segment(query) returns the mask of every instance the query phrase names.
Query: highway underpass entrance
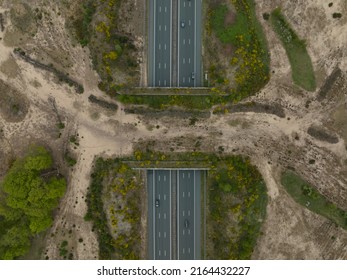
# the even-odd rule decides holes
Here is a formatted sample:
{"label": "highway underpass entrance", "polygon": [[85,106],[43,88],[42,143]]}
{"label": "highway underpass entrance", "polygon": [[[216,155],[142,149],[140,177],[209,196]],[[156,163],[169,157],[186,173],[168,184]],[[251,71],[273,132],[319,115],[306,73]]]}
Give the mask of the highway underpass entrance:
{"label": "highway underpass entrance", "polygon": [[206,170],[194,169],[148,169],[147,174],[148,202],[148,253],[149,259],[175,259],[188,260],[201,259],[201,230],[202,226],[201,219],[201,190],[205,190],[206,180]]}

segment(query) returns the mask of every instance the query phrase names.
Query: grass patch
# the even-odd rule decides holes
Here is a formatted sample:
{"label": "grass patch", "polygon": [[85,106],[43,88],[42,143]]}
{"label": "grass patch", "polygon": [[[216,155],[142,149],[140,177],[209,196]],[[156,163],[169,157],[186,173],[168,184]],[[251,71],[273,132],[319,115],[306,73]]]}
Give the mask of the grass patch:
{"label": "grass patch", "polygon": [[282,174],[281,179],[282,184],[286,190],[292,197],[296,202],[305,207],[313,212],[323,216],[327,218],[343,228],[347,230],[347,212],[340,209],[334,204],[329,201],[314,188],[311,186],[300,177],[296,174],[291,171],[287,171]]}
{"label": "grass patch", "polygon": [[[210,12],[209,23],[210,27],[222,44],[232,44],[236,49],[230,59],[230,68],[235,70],[234,81],[234,88],[231,89],[230,94],[229,101],[237,102],[244,98],[254,94],[262,88],[269,80],[269,65],[270,61],[265,36],[261,26],[256,16],[254,0],[233,0],[232,3],[236,9],[235,22],[231,24],[226,24],[225,19],[228,13],[232,13],[225,4],[219,5]],[[225,79],[219,79],[225,83]]]}
{"label": "grass patch", "polygon": [[293,82],[304,89],[308,91],[314,91],[316,88],[316,82],[313,68],[310,56],[308,54],[305,41],[300,39],[294,31],[290,26],[283,15],[282,16],[281,10],[278,8],[271,13],[271,23],[274,30],[277,34],[283,45],[285,49],[291,66],[292,72],[292,76]]}

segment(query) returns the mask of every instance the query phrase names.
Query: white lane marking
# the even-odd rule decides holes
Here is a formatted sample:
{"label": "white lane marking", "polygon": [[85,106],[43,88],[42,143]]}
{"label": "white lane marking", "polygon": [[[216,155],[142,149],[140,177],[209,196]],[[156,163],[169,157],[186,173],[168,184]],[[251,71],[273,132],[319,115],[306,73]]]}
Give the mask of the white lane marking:
{"label": "white lane marking", "polygon": [[168,45],[164,44],[164,48],[166,51],[167,46]]}
{"label": "white lane marking", "polygon": [[158,218],[159,220],[161,216],[159,212],[158,214]]}
{"label": "white lane marking", "polygon": [[[169,203],[170,207],[169,218],[170,230],[169,228],[170,232],[170,248],[169,246],[170,254],[170,259],[172,259],[172,252],[171,247],[172,249],[171,232],[171,215],[172,217],[171,212],[171,199]],[[169,192],[171,195],[171,170],[170,173],[170,180],[169,184],[170,188],[169,187],[170,191],[169,189],[170,192]],[[165,239],[166,237],[166,232],[164,233],[165,235]],[[166,194],[165,197],[166,199]]]}
{"label": "white lane marking", "polygon": [[159,25],[159,31],[161,31],[161,25]]}
{"label": "white lane marking", "polygon": [[[183,77],[183,83],[185,83],[185,77]],[[184,179],[184,176],[183,177]]]}
{"label": "white lane marking", "polygon": [[190,65],[191,62],[191,59],[189,57],[188,61]]}
{"label": "white lane marking", "polygon": [[183,235],[185,235],[185,230],[183,228]]}
{"label": "white lane marking", "polygon": [[183,58],[183,64],[185,64],[185,58]]}
{"label": "white lane marking", "polygon": [[[154,57],[153,59],[154,61],[153,66],[154,64],[153,71],[153,84],[155,87],[156,73],[156,66],[155,68],[156,60],[156,42],[156,11],[156,0],[154,0],[154,22],[153,26],[154,34],[153,39],[154,53]],[[155,249],[154,251],[154,260],[155,258]]]}
{"label": "white lane marking", "polygon": [[[179,20],[177,22],[178,26],[178,58],[180,57],[180,24]],[[176,86],[180,87],[180,59],[178,59],[177,76],[178,76],[178,85]],[[178,20],[179,18],[180,20],[180,2],[182,1],[178,1]],[[178,252],[178,260],[179,258],[179,250]]]}
{"label": "white lane marking", "polygon": [[[197,6],[195,1],[194,4],[194,10],[195,8],[194,13],[194,55],[195,53],[194,60],[194,70],[195,74],[197,72],[196,65],[197,56],[196,45],[196,34],[197,30],[195,29],[197,29],[196,24],[196,20]],[[196,85],[196,79],[194,79],[194,88]],[[194,248],[194,259],[195,257],[195,246]],[[195,169],[194,171],[194,181],[195,179]]]}
{"label": "white lane marking", "polygon": [[191,79],[189,76],[188,81],[190,84]]}
{"label": "white lane marking", "polygon": [[[166,175],[164,175],[164,181],[166,181]],[[164,65],[164,68],[166,68],[166,62]]]}
{"label": "white lane marking", "polygon": [[182,213],[183,217],[185,216],[185,212],[184,209]]}
{"label": "white lane marking", "polygon": [[165,5],[165,14],[167,11],[167,7]]}
{"label": "white lane marking", "polygon": [[[156,247],[155,245],[156,241],[155,234],[156,230],[156,226],[155,221],[156,223],[155,214],[155,209],[154,202],[152,207],[153,213],[152,212],[153,223],[153,248],[154,260],[156,256],[155,257]],[[153,203],[155,200],[155,169],[153,172]]]}
{"label": "white lane marking", "polygon": [[166,250],[164,250],[164,255],[166,258]]}
{"label": "white lane marking", "polygon": [[185,248],[183,248],[183,254],[185,254]]}
{"label": "white lane marking", "polygon": [[184,191],[182,195],[184,199],[185,196],[185,192]]}
{"label": "white lane marking", "polygon": [[188,192],[188,197],[190,197],[190,194],[192,193]]}
{"label": "white lane marking", "polygon": [[[170,5],[171,3],[170,10],[171,8],[170,19],[170,78],[169,83],[170,83],[169,85],[171,88],[172,84],[172,58],[173,60],[172,51],[172,4],[173,6],[172,2],[174,1],[170,0]],[[171,249],[170,251],[170,260],[171,258]],[[171,178],[171,172],[170,174],[170,180]]]}
{"label": "white lane marking", "polygon": [[183,39],[183,45],[185,45],[185,39]]}
{"label": "white lane marking", "polygon": [[190,173],[188,173],[188,178],[190,178]]}
{"label": "white lane marking", "polygon": [[191,44],[191,40],[189,38],[188,40],[188,44],[190,45]]}
{"label": "white lane marking", "polygon": [[161,84],[161,81],[159,79],[158,83],[160,87]]}
{"label": "white lane marking", "polygon": [[189,7],[191,7],[191,2],[189,2]]}
{"label": "white lane marking", "polygon": [[184,1],[184,7],[186,7],[186,3]]}
{"label": "white lane marking", "polygon": [[164,238],[166,238],[166,232],[164,232]]}
{"label": "white lane marking", "polygon": [[164,194],[164,200],[166,200],[166,194]]}
{"label": "white lane marking", "polygon": [[159,200],[161,196],[159,193],[158,196]]}
{"label": "white lane marking", "polygon": [[160,257],[161,255],[161,251],[160,249],[158,253],[159,255]]}
{"label": "white lane marking", "polygon": [[184,179],[185,174],[186,173],[182,172],[182,176]]}
{"label": "white lane marking", "polygon": [[189,236],[191,232],[189,228],[188,230],[188,234]]}
{"label": "white lane marking", "polygon": [[188,211],[188,215],[189,217],[191,213],[189,209]]}
{"label": "white lane marking", "polygon": [[191,251],[189,246],[188,250],[188,254],[190,254],[190,250]]}
{"label": "white lane marking", "polygon": [[[161,69],[161,63],[159,63],[158,68]],[[159,182],[160,180],[160,175],[159,177]]]}
{"label": "white lane marking", "polygon": [[161,6],[159,6],[159,12],[161,12]]}
{"label": "white lane marking", "polygon": [[167,26],[165,24],[164,28],[165,32],[167,30]]}
{"label": "white lane marking", "polygon": [[161,44],[159,43],[158,49],[161,50]]}
{"label": "white lane marking", "polygon": [[159,230],[158,235],[159,239],[161,236],[161,232]]}
{"label": "white lane marking", "polygon": [[166,80],[164,80],[164,86],[166,86]]}
{"label": "white lane marking", "polygon": [[164,213],[164,220],[166,220],[166,213]]}
{"label": "white lane marking", "polygon": [[191,24],[191,20],[188,21],[190,27]]}

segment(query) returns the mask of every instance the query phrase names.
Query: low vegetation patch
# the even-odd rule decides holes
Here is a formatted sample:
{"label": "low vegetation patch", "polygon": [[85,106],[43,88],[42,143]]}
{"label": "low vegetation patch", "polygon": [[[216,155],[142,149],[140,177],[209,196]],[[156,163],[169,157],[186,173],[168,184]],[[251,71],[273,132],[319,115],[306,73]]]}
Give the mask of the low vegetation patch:
{"label": "low vegetation patch", "polygon": [[75,12],[73,17],[69,19],[67,24],[79,42],[83,46],[88,46],[91,52],[93,64],[101,79],[99,87],[102,90],[113,96],[117,94],[119,90],[127,87],[138,86],[139,80],[139,68],[137,60],[138,55],[138,51],[135,45],[135,38],[130,34],[126,33],[119,28],[119,23],[122,19],[124,15],[120,13],[122,1],[118,0],[88,0],[78,5],[78,10]]}
{"label": "low vegetation patch", "polygon": [[271,23],[274,30],[278,36],[282,43],[288,57],[291,66],[292,74],[292,78],[295,84],[299,86],[308,91],[314,91],[316,88],[316,83],[313,66],[312,65],[311,59],[307,51],[305,41],[300,39],[298,36],[288,23],[284,16],[282,15],[281,10],[278,8],[271,13]]}
{"label": "low vegetation patch", "polygon": [[141,241],[140,239],[141,225],[140,221],[141,213],[140,209],[141,201],[140,191],[141,185],[136,179],[136,173],[127,164],[123,163],[118,159],[112,160],[105,160],[100,158],[95,161],[95,167],[92,176],[92,182],[87,197],[88,211],[85,218],[92,221],[98,236],[99,246],[99,259],[140,259],[140,253]]}
{"label": "low vegetation patch", "polygon": [[22,121],[25,117],[28,111],[29,103],[26,97],[15,89],[10,86],[2,80],[0,80],[0,114],[6,121],[11,122],[18,122]]}
{"label": "low vegetation patch", "polygon": [[298,175],[291,171],[285,171],[281,177],[281,182],[285,189],[294,200],[301,205],[314,212],[327,218],[343,228],[347,230],[347,214],[344,210],[340,209],[334,204],[327,199],[321,194],[313,187],[306,182]]}
{"label": "low vegetation patch", "polygon": [[[256,16],[254,0],[231,0],[235,10],[235,19],[230,23],[225,19],[232,12],[227,5],[221,4],[209,11],[209,27],[224,46],[229,44],[233,50],[229,58],[230,62],[230,68],[234,73],[234,81],[230,81],[233,86],[228,93],[230,94],[229,101],[238,101],[255,93],[261,89],[269,81],[269,57],[266,40],[260,24]],[[217,66],[211,65],[210,72],[215,79],[211,82],[222,91],[229,87],[228,82],[224,77],[216,76]],[[224,88],[223,84],[228,86]]]}
{"label": "low vegetation patch", "polygon": [[52,224],[52,210],[58,206],[59,199],[64,195],[66,187],[65,179],[57,174],[53,167],[53,162],[51,156],[45,148],[41,147],[33,147],[24,158],[16,160],[1,183],[0,188],[0,259],[13,259],[23,255],[29,251],[32,238],[38,234],[48,229]]}
{"label": "low vegetation patch", "polygon": [[232,156],[223,158],[216,162],[215,168],[211,169],[209,173],[208,192],[208,204],[209,209],[207,219],[207,259],[250,259],[257,240],[260,233],[260,228],[265,217],[267,200],[266,187],[258,170],[250,164],[249,160],[238,156]]}
{"label": "low vegetation patch", "polygon": [[308,134],[313,137],[321,141],[327,142],[331,144],[335,144],[339,142],[339,138],[331,132],[330,132],[323,128],[322,127],[310,126],[307,131]]}

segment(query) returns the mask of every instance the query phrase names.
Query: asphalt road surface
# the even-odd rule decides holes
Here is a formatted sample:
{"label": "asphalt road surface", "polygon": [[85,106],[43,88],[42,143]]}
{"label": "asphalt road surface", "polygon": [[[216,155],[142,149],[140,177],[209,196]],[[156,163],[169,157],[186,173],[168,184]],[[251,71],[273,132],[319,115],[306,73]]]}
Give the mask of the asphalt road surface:
{"label": "asphalt road surface", "polygon": [[[148,197],[148,217],[149,259],[172,259],[174,254],[179,259],[201,259],[200,233],[201,223],[201,208],[200,204],[201,196],[201,171],[197,170],[179,170],[175,172],[172,170],[147,170]],[[171,205],[173,195],[177,195],[177,207],[175,208]],[[173,191],[173,181],[177,186],[177,193]],[[177,174],[177,178],[172,178],[172,174]],[[173,207],[176,211],[172,211]],[[172,232],[175,232],[174,237]]]}
{"label": "asphalt road surface", "polygon": [[150,0],[150,27],[149,48],[150,52],[149,56],[150,64],[152,64],[149,69],[151,78],[150,85],[154,87],[171,87],[172,73],[171,57],[172,45],[172,0]]}
{"label": "asphalt road surface", "polygon": [[[149,201],[153,202],[149,204],[149,208],[152,208],[152,214],[154,217],[152,227],[153,225],[152,235],[153,233],[153,259],[159,259],[166,260],[171,259],[171,191],[171,170],[155,170],[153,171],[148,171],[148,177],[150,181],[153,185],[154,189],[151,193],[152,197]],[[156,200],[158,204],[156,205]]]}
{"label": "asphalt road surface", "polygon": [[[202,0],[149,0],[149,85],[153,87],[170,87],[174,86],[183,87],[198,87],[202,85],[201,48]],[[173,40],[172,32],[174,23],[177,27],[177,42]],[[174,72],[177,77],[177,85],[173,83],[173,68],[178,70]],[[178,15],[173,24],[173,9]],[[172,57],[177,55],[177,59],[173,60],[178,63],[173,67],[173,61]],[[171,51],[177,49],[177,54]]]}

